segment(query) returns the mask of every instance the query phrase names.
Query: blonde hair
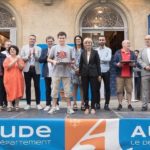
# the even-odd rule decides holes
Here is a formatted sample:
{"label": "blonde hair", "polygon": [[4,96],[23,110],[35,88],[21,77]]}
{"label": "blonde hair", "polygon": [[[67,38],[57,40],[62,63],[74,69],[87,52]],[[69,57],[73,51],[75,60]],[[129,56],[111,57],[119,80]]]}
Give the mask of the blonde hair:
{"label": "blonde hair", "polygon": [[93,45],[93,40],[91,38],[87,37],[83,40],[83,43],[88,42],[92,43],[90,44]]}

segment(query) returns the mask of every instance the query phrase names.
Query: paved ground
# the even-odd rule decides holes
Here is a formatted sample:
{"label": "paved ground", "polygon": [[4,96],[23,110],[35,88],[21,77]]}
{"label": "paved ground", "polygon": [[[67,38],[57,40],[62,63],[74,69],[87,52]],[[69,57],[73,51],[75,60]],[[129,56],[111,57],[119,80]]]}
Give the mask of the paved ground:
{"label": "paved ground", "polygon": [[[20,104],[20,106],[21,108],[19,112],[12,111],[14,112],[8,112],[5,110],[4,109],[1,113],[0,111],[0,118],[33,118],[31,119],[36,118],[34,119],[41,118],[51,118],[62,119],[67,117],[72,118],[81,118],[85,119],[89,118],[96,119],[105,119],[122,118],[150,118],[150,110],[149,110],[146,112],[141,112],[141,102],[132,102],[132,104],[135,109],[136,110],[132,112],[127,110],[127,103],[125,100],[123,103],[123,107],[122,111],[117,111],[116,109],[118,105],[118,103],[116,99],[112,99],[110,105],[111,111],[106,111],[103,109],[104,101],[102,101],[101,108],[101,109],[97,111],[95,115],[90,115],[92,114],[87,115],[83,115],[85,114],[80,110],[78,110],[75,114],[71,115],[68,116],[66,113],[66,108],[64,108],[66,105],[63,101],[60,105],[61,109],[56,114],[52,115],[51,115],[46,112],[42,110],[39,111],[35,109],[35,102],[32,102],[32,109],[27,111],[24,111],[23,107],[25,106],[25,101],[21,101]],[[42,106],[44,106],[46,102],[42,102]],[[78,106],[80,106],[80,103],[78,103]]]}

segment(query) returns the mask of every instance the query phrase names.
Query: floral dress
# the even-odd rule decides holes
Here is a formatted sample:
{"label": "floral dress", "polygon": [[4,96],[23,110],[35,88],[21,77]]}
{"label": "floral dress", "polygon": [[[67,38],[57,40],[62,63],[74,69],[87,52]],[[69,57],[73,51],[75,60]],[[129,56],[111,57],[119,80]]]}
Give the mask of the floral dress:
{"label": "floral dress", "polygon": [[80,58],[82,51],[82,49],[78,49],[78,50],[74,48],[73,50],[75,57],[75,63],[73,67],[72,66],[71,75],[72,73],[71,77],[72,81],[71,79],[72,84],[77,84],[81,85],[81,77],[80,76],[76,74],[76,71],[80,70],[79,69]]}

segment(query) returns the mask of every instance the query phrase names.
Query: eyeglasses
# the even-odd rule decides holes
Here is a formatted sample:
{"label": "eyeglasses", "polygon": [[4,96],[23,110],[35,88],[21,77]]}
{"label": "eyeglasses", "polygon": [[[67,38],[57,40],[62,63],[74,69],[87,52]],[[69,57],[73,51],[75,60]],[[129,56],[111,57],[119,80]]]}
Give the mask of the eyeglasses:
{"label": "eyeglasses", "polygon": [[150,40],[150,38],[146,38],[145,40]]}

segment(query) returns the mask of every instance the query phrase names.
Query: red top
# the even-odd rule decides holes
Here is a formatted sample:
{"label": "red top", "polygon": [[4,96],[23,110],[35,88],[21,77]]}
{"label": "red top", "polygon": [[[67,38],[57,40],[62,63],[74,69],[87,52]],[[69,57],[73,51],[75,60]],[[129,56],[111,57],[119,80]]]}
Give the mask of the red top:
{"label": "red top", "polygon": [[[127,63],[128,64],[124,64],[122,68],[121,75],[121,77],[131,77],[131,73],[129,64]],[[130,60],[130,51],[126,52],[124,49],[121,49],[121,51],[122,61],[126,61]]]}

